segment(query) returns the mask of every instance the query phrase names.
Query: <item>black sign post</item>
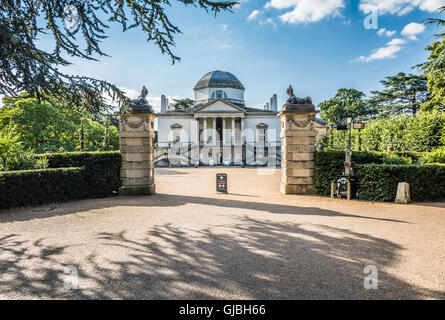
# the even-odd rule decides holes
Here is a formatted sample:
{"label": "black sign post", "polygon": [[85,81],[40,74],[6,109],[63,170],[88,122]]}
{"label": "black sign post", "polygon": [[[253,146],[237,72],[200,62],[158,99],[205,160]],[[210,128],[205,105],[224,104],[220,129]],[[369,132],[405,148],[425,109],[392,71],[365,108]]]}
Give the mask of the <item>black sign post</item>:
{"label": "black sign post", "polygon": [[217,174],[216,177],[216,188],[217,192],[224,193],[228,194],[227,187],[227,174]]}

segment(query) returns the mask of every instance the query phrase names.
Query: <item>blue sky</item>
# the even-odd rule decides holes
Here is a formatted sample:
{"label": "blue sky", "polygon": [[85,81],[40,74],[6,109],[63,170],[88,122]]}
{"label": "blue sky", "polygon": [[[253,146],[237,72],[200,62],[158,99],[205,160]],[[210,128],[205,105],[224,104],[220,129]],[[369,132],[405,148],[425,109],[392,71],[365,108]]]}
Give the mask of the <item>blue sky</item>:
{"label": "blue sky", "polygon": [[[258,107],[266,103],[274,92],[279,96],[279,105],[283,104],[286,98],[285,90],[290,83],[298,96],[311,96],[315,104],[332,97],[340,87],[353,88],[366,92],[380,88],[379,80],[399,72],[415,72],[411,67],[426,60],[425,46],[434,41],[433,33],[438,31],[431,26],[423,30],[422,22],[426,17],[438,16],[433,10],[445,4],[444,0],[243,0],[233,13],[207,14],[201,9],[191,7],[172,0],[173,6],[167,9],[167,13],[173,23],[179,27],[183,33],[176,36],[176,47],[173,51],[183,59],[173,66],[169,57],[162,55],[154,43],[147,43],[144,34],[138,30],[122,33],[118,26],[111,26],[108,37],[101,46],[111,57],[102,57],[99,63],[74,59],[75,64],[66,70],[72,73],[92,76],[113,82],[134,96],[144,84],[150,89],[149,97],[152,104],[159,107],[161,93],[171,97],[193,98],[193,87],[203,74],[218,69],[233,72],[246,87],[245,97],[248,106]],[[364,28],[364,19],[373,12],[378,12],[378,29],[368,29]]]}

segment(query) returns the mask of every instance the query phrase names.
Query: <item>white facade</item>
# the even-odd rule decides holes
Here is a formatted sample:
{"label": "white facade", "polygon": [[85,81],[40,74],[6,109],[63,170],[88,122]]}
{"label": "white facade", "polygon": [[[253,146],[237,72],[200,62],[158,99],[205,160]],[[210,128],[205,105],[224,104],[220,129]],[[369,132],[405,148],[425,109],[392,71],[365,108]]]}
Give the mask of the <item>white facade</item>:
{"label": "white facade", "polygon": [[249,108],[245,106],[244,97],[244,88],[237,78],[230,73],[219,71],[215,71],[205,75],[194,88],[195,106],[186,110],[162,112],[158,114],[158,150],[155,156],[155,161],[178,165],[206,165],[210,164],[249,165],[265,165],[270,157],[276,157],[280,150],[280,121],[276,111]]}

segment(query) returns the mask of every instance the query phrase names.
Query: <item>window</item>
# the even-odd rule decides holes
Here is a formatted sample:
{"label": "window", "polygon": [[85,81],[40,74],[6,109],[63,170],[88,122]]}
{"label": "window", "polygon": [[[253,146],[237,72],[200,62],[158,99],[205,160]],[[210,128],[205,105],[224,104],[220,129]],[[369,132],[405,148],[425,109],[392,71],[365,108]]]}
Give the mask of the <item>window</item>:
{"label": "window", "polygon": [[266,129],[262,128],[257,129],[259,130],[259,142],[263,144],[266,142]]}
{"label": "window", "polygon": [[174,142],[180,142],[180,129],[174,129]]}
{"label": "window", "polygon": [[212,101],[214,99],[227,99],[227,95],[224,91],[220,90],[216,90],[218,91],[213,92],[211,96]]}
{"label": "window", "polygon": [[267,133],[268,127],[266,124],[262,123],[258,125],[257,126],[257,130],[258,144],[262,145],[266,144],[267,140]]}
{"label": "window", "polygon": [[173,143],[180,142],[181,138],[181,134],[182,126],[176,123],[177,124],[171,125],[171,129],[173,134]]}

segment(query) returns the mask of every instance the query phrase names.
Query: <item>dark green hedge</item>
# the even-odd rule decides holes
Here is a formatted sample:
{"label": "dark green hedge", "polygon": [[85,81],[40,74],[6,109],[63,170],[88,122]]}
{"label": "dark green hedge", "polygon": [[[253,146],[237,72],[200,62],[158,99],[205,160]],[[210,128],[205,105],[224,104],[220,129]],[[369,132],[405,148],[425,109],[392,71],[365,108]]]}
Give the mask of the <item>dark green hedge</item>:
{"label": "dark green hedge", "polygon": [[[315,163],[314,182],[317,193],[321,195],[328,196],[330,195],[331,189],[330,185],[337,175],[341,174],[344,170],[345,152],[337,151],[321,151],[315,153]],[[352,160],[354,164],[368,164],[372,163],[381,164],[384,162],[385,157],[383,153],[369,152],[352,152]]]}
{"label": "dark green hedge", "polygon": [[78,152],[76,153],[59,153],[47,155],[38,155],[37,157],[42,158],[46,157],[48,161],[48,167],[51,168],[76,167],[85,167],[84,175],[85,181],[85,186],[88,190],[89,197],[105,197],[111,195],[113,191],[117,191],[120,185],[120,178],[121,156],[120,152]]}
{"label": "dark green hedge", "polygon": [[[358,192],[358,198],[363,200],[378,201],[394,201],[396,197],[398,182],[406,182],[410,184],[412,201],[431,201],[445,199],[445,165],[393,165],[387,164],[389,160],[408,158],[414,159],[418,155],[414,153],[390,153],[368,152],[353,152],[352,157],[354,172],[359,181]],[[323,151],[315,153],[315,167],[314,182],[317,193],[326,196],[330,196],[330,186],[335,177],[344,171],[344,161],[345,153],[338,151]]]}
{"label": "dark green hedge", "polygon": [[54,202],[60,202],[88,198],[106,197],[112,195],[114,191],[118,191],[120,184],[120,178],[121,156],[119,152],[86,152],[82,153],[65,153],[45,155],[35,155],[39,159],[47,159],[47,165],[49,169],[39,170],[0,172],[0,209],[4,209],[21,206],[36,205]]}
{"label": "dark green hedge", "polygon": [[57,202],[80,199],[88,197],[88,190],[85,186],[84,168],[62,168],[58,169],[34,170],[18,171],[0,172],[0,210],[19,207]]}
{"label": "dark green hedge", "polygon": [[355,174],[359,181],[358,192],[358,198],[363,200],[380,201],[394,201],[396,197],[398,182],[406,182],[410,184],[411,194],[412,201],[433,201],[445,199],[445,165],[379,165],[369,164],[367,165],[359,165],[356,167]]}

